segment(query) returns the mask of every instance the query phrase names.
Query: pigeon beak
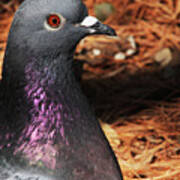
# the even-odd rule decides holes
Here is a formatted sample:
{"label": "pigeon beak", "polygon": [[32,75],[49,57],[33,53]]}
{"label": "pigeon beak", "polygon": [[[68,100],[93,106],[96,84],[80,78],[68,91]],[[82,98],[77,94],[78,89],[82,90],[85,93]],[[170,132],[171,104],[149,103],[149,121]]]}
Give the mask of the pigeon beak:
{"label": "pigeon beak", "polygon": [[116,36],[116,34],[115,30],[110,27],[107,25],[103,24],[96,18],[92,16],[87,16],[79,25],[80,27],[84,27],[84,28],[88,29],[90,35],[91,34],[103,34],[111,36]]}

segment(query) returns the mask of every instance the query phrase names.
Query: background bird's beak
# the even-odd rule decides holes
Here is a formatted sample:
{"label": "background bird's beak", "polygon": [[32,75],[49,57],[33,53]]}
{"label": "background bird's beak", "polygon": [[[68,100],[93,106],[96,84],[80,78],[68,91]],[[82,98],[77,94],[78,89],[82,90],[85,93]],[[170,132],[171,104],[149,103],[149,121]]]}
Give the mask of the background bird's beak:
{"label": "background bird's beak", "polygon": [[88,29],[90,35],[91,34],[103,34],[111,36],[116,36],[116,34],[115,30],[110,27],[107,25],[103,24],[96,18],[92,16],[87,16],[79,25],[79,26],[84,27],[87,29]]}

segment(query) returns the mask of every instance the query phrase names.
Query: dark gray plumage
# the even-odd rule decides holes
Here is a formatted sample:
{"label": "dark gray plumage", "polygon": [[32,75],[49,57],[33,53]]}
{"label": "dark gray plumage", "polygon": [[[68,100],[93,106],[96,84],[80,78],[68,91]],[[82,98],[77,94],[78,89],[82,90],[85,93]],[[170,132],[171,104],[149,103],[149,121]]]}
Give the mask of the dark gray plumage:
{"label": "dark gray plumage", "polygon": [[1,82],[0,96],[1,100],[0,121],[0,179],[3,180],[121,180],[122,178],[119,166],[113,153],[98,123],[92,110],[82,92],[75,76],[73,69],[73,53],[78,42],[87,35],[98,34],[102,34],[115,35],[114,30],[107,26],[102,24],[93,17],[88,17],[87,9],[80,0],[26,0],[16,13],[9,35],[3,68],[3,78]]}

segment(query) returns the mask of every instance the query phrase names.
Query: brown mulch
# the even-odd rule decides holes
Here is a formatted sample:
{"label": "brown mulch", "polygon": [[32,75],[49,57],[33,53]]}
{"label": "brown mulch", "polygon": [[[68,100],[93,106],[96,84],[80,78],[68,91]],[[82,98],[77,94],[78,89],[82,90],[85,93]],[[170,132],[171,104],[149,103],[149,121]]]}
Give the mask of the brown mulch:
{"label": "brown mulch", "polygon": [[[117,11],[104,22],[115,28],[119,36],[127,36],[132,35],[135,39],[138,49],[136,54],[121,61],[116,61],[113,56],[104,57],[102,53],[98,58],[102,59],[102,63],[94,64],[89,62],[84,65],[85,71],[83,75],[83,86],[91,102],[94,106],[98,117],[102,122],[102,126],[106,133],[115,152],[122,169],[125,180],[139,179],[152,180],[180,180],[180,87],[180,80],[179,62],[162,68],[161,65],[154,61],[154,55],[160,50],[166,47],[179,52],[180,46],[180,0],[174,0],[107,0],[106,2],[112,3]],[[7,3],[0,2],[0,60],[2,61],[6,43],[8,30],[15,10],[19,4],[19,0],[14,0]],[[102,44],[106,44],[106,49],[113,49],[112,40],[102,36],[97,38],[91,37],[86,39],[87,42],[81,43],[77,50],[89,47],[98,47]],[[85,0],[91,14],[94,14],[94,4],[103,2],[103,0]],[[84,55],[84,59],[92,60],[97,57]]]}

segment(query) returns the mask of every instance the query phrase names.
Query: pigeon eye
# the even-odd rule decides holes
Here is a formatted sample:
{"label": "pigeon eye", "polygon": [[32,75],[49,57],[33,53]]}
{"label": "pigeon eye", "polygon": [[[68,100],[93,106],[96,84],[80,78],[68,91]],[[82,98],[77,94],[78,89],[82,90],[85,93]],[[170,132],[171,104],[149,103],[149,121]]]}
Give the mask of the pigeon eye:
{"label": "pigeon eye", "polygon": [[47,21],[48,25],[52,28],[58,28],[61,24],[61,20],[60,16],[59,16],[55,14],[52,14],[48,16]]}

